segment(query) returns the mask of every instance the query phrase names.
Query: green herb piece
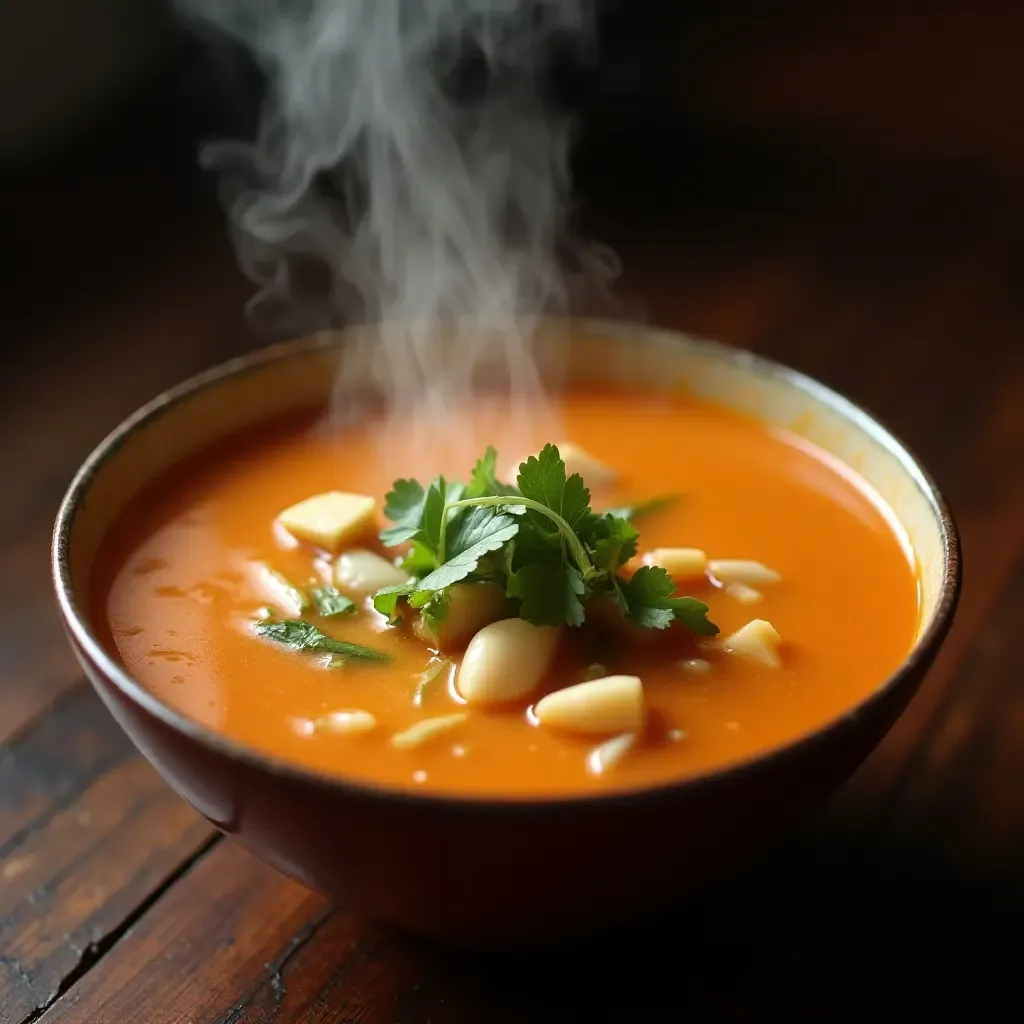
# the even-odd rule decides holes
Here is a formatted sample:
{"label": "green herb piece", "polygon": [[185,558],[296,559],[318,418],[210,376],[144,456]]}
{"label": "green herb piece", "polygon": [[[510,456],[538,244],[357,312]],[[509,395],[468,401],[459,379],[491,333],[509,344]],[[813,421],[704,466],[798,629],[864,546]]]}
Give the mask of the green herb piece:
{"label": "green herb piece", "polygon": [[275,595],[291,606],[295,613],[300,614],[310,609],[310,600],[302,590],[291,583],[285,576],[266,565],[261,565],[259,569],[263,582]]}
{"label": "green herb piece", "polygon": [[631,506],[627,506],[606,510],[605,515],[617,518],[625,519],[631,522],[659,511],[676,503],[681,497],[677,494],[670,494],[640,502]]}
{"label": "green herb piece", "polygon": [[691,597],[674,597],[675,585],[664,568],[644,565],[627,581],[622,585],[622,593],[628,608],[628,618],[637,624],[648,628],[665,629],[674,621],[680,621],[693,632],[708,636],[717,634],[719,628],[707,619],[708,606]]}
{"label": "green herb piece", "polygon": [[423,697],[430,686],[444,670],[451,667],[451,662],[447,660],[435,661],[422,673],[415,678],[417,683],[412,702],[417,707],[422,705]]}
{"label": "green herb piece", "polygon": [[358,660],[381,662],[389,660],[385,653],[376,649],[340,640],[325,634],[310,622],[300,619],[289,619],[276,621],[265,621],[255,624],[254,629],[257,635],[273,641],[296,652],[323,652]]}
{"label": "green herb piece", "polygon": [[517,602],[519,616],[538,625],[583,625],[588,601],[596,597],[610,599],[628,619],[646,628],[665,629],[675,620],[701,635],[714,635],[718,629],[706,619],[707,606],[694,599],[674,596],[674,584],[662,568],[646,567],[628,581],[618,573],[637,553],[639,534],[630,519],[663,506],[675,499],[664,498],[600,514],[590,509],[590,493],[579,473],[569,475],[556,446],[549,444],[519,465],[516,488],[502,483],[496,475],[497,454],[491,447],[475,465],[468,486],[438,477],[425,488],[413,480],[398,480],[386,499],[385,512],[395,525],[381,532],[382,542],[391,545],[412,542],[402,567],[414,578],[402,586],[385,588],[374,595],[374,607],[392,623],[399,621],[400,602],[421,611],[430,624],[442,621],[448,609],[447,588],[462,581],[495,583]]}
{"label": "green herb piece", "polygon": [[507,591],[508,596],[521,599],[520,616],[537,625],[558,625],[564,622],[571,626],[581,626],[585,619],[585,611],[580,598],[587,592],[583,577],[579,570],[564,561],[532,562],[522,567],[509,578]]}
{"label": "green herb piece", "polygon": [[344,614],[350,614],[356,611],[357,607],[355,603],[332,586],[323,586],[310,589],[310,594],[318,615],[325,617],[331,617]]}

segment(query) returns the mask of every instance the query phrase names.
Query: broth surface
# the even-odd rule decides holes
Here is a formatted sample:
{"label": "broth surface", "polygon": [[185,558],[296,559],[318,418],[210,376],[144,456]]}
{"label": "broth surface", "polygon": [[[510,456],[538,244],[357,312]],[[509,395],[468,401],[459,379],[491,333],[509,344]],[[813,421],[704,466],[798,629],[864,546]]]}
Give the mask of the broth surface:
{"label": "broth surface", "polygon": [[[592,663],[642,678],[651,722],[642,741],[605,775],[591,774],[586,757],[599,741],[553,733],[531,723],[526,704],[507,710],[469,710],[469,720],[419,749],[394,750],[389,737],[426,717],[463,710],[450,673],[443,673],[414,706],[416,679],[432,657],[424,642],[373,614],[317,622],[336,637],[378,647],[392,655],[390,664],[327,669],[320,658],[294,653],[251,635],[256,610],[271,603],[249,572],[252,561],[263,561],[301,585],[314,579],[316,555],[273,526],[278,512],[310,495],[337,488],[382,497],[400,475],[427,481],[439,472],[463,481],[490,440],[507,435],[508,417],[493,404],[483,405],[438,431],[437,451],[427,455],[391,434],[385,451],[375,423],[333,432],[313,430],[313,419],[288,422],[230,443],[175,471],[132,505],[101,554],[95,580],[95,618],[101,634],[129,671],[168,704],[224,735],[286,760],[364,782],[469,795],[542,796],[612,790],[674,780],[749,758],[812,731],[864,699],[897,668],[911,647],[919,612],[918,587],[910,555],[885,509],[856,477],[799,438],[690,399],[602,387],[571,391],[559,399],[560,435],[525,437],[520,451],[499,451],[499,470],[551,439],[580,445],[620,473],[615,486],[590,487],[598,510],[677,492],[677,503],[637,521],[641,553],[656,547],[700,547],[712,558],[756,559],[781,573],[783,582],[762,587],[763,601],[745,606],[708,581],[681,591],[705,601],[723,637],[753,618],[767,618],[783,637],[783,668],[774,670],[701,648],[699,638],[657,635],[649,645],[585,650],[579,631],[572,630],[541,692],[579,681]],[[370,710],[379,726],[362,736],[309,733],[309,721],[337,709]],[[698,656],[711,662],[709,675],[688,676],[678,663]]]}

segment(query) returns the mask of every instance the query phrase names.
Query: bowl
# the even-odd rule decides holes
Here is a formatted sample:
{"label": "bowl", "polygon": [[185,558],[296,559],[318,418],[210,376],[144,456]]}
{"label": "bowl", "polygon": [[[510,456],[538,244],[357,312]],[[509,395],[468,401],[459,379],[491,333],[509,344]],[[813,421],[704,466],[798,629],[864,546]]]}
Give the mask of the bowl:
{"label": "bowl", "polygon": [[235,359],[159,395],[113,431],[88,458],[70,485],[56,520],[52,552],[53,581],[66,632],[82,668],[117,721],[170,786],[211,822],[288,876],[380,921],[413,933],[460,945],[510,947],[561,941],[657,912],[705,885],[775,832],[808,812],[846,779],[884,737],[912,697],[948,632],[961,589],[960,548],[955,524],[935,484],[911,453],[884,427],[848,400],[806,376],[745,351],[644,326],[602,321],[576,321],[556,329],[571,337],[565,368],[571,380],[618,380],[655,389],[678,388],[800,434],[854,469],[886,499],[905,530],[919,564],[922,616],[913,648],[896,673],[851,711],[778,750],[708,774],[630,792],[554,799],[465,798],[397,791],[319,774],[247,749],[165,705],[136,680],[97,639],[87,595],[97,549],[129,499],[175,464],[226,437],[293,411],[325,405],[350,335],[336,332],[289,342]]}

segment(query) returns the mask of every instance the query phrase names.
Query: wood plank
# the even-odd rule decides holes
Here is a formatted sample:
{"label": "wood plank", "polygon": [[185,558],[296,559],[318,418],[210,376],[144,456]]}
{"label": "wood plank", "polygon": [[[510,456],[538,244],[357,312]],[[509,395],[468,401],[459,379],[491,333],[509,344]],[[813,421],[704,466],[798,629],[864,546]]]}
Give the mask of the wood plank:
{"label": "wood plank", "polygon": [[214,829],[179,799],[140,757],[93,693],[79,687],[0,759],[0,1021],[22,1021],[46,1008],[73,979],[92,964],[140,909],[210,842]]}
{"label": "wood plank", "polygon": [[101,968],[90,971],[39,1019],[44,1024],[107,1021],[144,1021],[148,1024],[181,1024],[186,1021],[202,1024],[233,1016],[230,1008],[243,1005],[259,982],[277,977],[297,951],[322,924],[327,912],[323,899],[289,881],[245,852],[240,846],[230,841],[217,845],[152,906],[103,959]]}

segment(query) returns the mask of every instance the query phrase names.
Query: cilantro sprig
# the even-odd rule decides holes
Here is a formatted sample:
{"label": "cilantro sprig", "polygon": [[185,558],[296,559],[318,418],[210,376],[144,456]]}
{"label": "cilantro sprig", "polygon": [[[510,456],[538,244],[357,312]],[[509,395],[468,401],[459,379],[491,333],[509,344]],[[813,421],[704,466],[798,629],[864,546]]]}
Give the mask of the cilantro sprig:
{"label": "cilantro sprig", "polygon": [[439,622],[447,612],[447,589],[460,582],[486,582],[498,585],[517,603],[519,616],[538,625],[583,625],[588,603],[596,598],[610,599],[627,620],[646,628],[665,629],[676,621],[700,635],[715,635],[719,629],[707,619],[707,605],[691,597],[676,597],[673,582],[664,568],[645,566],[626,579],[620,572],[637,551],[639,535],[630,519],[661,506],[671,498],[601,514],[590,509],[590,493],[579,473],[569,475],[556,446],[550,444],[520,464],[515,486],[503,483],[496,476],[497,453],[491,447],[475,465],[468,485],[437,477],[426,487],[416,480],[397,480],[386,497],[384,513],[394,524],[380,533],[385,546],[409,545],[402,567],[412,578],[405,584],[380,590],[373,599],[377,610],[395,622],[402,602]]}

